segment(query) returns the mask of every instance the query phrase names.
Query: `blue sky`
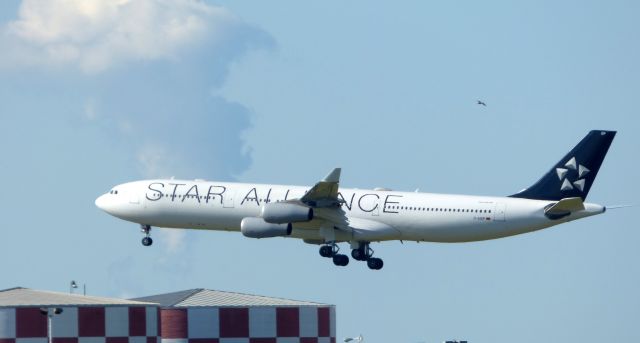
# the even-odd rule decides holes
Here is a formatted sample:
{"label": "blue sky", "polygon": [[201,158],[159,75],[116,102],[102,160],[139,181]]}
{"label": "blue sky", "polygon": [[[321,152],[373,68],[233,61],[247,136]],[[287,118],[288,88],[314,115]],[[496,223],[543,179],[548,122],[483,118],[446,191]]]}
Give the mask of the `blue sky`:
{"label": "blue sky", "polygon": [[[118,6],[115,2],[11,1],[0,3],[0,136],[3,224],[0,238],[0,289],[17,286],[66,291],[70,280],[86,283],[89,294],[128,297],[200,287],[324,302],[338,305],[338,337],[364,335],[366,342],[437,342],[455,337],[475,342],[640,340],[636,324],[640,316],[638,231],[634,222],[637,206],[542,231],[500,240],[462,244],[384,243],[373,246],[386,265],[379,273],[355,263],[340,269],[318,256],[317,247],[286,239],[252,240],[233,233],[155,230],[153,248],[142,248],[137,226],[111,217],[96,209],[92,201],[115,184],[148,177],[208,178],[229,181],[312,184],[337,165],[343,168],[342,186],[362,188],[387,187],[399,190],[496,195],[511,194],[533,183],[591,129],[619,130],[588,199],[606,205],[637,203],[637,152],[640,147],[638,109],[640,87],[639,4],[630,1],[434,2],[325,1],[312,4],[294,1],[167,2],[147,0]],[[487,108],[475,105],[477,98],[487,102]]]}

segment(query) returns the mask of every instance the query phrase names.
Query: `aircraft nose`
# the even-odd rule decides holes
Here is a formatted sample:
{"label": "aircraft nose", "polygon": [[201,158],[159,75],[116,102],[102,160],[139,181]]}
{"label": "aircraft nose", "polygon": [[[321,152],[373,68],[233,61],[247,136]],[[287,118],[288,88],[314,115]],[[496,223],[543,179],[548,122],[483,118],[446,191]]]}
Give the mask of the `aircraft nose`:
{"label": "aircraft nose", "polygon": [[100,196],[95,200],[95,205],[100,209],[106,212],[107,210],[107,205],[108,201],[107,196],[108,195],[104,194]]}

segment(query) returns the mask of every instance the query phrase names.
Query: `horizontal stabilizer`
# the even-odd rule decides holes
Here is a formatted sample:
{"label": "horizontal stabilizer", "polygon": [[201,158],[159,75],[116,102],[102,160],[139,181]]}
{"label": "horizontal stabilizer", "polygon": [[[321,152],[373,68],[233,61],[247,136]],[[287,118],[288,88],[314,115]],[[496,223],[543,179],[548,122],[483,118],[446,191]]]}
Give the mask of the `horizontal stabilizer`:
{"label": "horizontal stabilizer", "polygon": [[574,197],[572,198],[566,198],[562,199],[545,210],[545,215],[564,215],[585,209],[583,201],[580,197]]}

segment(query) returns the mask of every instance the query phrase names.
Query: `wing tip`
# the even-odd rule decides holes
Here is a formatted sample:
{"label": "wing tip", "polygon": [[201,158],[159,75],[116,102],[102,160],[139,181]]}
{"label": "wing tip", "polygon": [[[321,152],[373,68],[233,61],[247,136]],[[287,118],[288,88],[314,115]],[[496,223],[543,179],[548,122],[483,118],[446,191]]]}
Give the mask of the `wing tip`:
{"label": "wing tip", "polygon": [[333,182],[338,183],[340,178],[341,170],[340,166],[336,168],[335,168],[322,180],[325,182]]}

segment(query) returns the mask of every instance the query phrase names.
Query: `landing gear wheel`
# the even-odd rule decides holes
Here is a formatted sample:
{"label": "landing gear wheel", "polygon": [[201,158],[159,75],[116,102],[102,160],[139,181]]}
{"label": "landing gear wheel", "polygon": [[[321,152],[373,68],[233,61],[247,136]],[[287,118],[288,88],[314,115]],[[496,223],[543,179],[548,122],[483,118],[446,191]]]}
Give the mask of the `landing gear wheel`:
{"label": "landing gear wheel", "polygon": [[351,255],[355,260],[362,261],[366,261],[371,258],[372,258],[374,251],[370,247],[370,243],[368,242],[360,242],[359,247],[355,249],[352,250]]}
{"label": "landing gear wheel", "polygon": [[336,254],[338,255],[333,256],[333,263],[337,266],[344,266],[348,265],[349,261],[349,260],[348,256],[340,254]]}
{"label": "landing gear wheel", "polygon": [[367,261],[367,265],[370,269],[374,270],[378,270],[382,269],[383,265],[384,264],[382,259],[376,258],[369,258]]}
{"label": "landing gear wheel", "polygon": [[144,246],[148,246],[152,245],[153,241],[152,238],[147,236],[142,239],[142,245]]}
{"label": "landing gear wheel", "polygon": [[319,250],[319,254],[323,257],[329,258],[327,257],[333,257],[333,247],[329,245],[324,245],[326,246],[321,246]]}
{"label": "landing gear wheel", "polygon": [[351,253],[351,255],[354,259],[358,261],[362,261],[366,260],[366,257],[363,250],[361,249],[353,249]]}

